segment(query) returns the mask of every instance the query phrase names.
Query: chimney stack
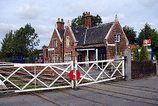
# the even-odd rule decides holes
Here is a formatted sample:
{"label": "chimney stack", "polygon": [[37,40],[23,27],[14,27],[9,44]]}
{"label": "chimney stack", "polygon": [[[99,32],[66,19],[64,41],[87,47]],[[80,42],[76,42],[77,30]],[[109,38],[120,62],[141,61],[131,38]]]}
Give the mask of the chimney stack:
{"label": "chimney stack", "polygon": [[87,28],[91,27],[91,17],[90,12],[86,12],[85,21],[85,27],[87,27]]}
{"label": "chimney stack", "polygon": [[64,23],[62,18],[60,22],[60,18],[58,18],[57,25],[57,29],[63,29],[64,31]]}

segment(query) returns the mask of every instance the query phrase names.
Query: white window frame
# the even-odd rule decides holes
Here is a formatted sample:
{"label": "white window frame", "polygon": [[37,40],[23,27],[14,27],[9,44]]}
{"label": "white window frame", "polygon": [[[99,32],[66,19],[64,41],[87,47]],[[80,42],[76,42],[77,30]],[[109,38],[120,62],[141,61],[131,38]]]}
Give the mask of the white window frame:
{"label": "white window frame", "polygon": [[52,42],[52,46],[53,48],[57,48],[57,39],[53,39]]}
{"label": "white window frame", "polygon": [[119,34],[115,34],[114,38],[115,42],[120,42],[120,35]]}
{"label": "white window frame", "polygon": [[65,53],[64,56],[64,61],[67,62],[71,61],[71,53]]}
{"label": "white window frame", "polygon": [[[56,54],[52,53],[52,62],[55,63],[53,62],[57,63],[58,61],[58,54]],[[54,60],[55,57],[55,62]]]}
{"label": "white window frame", "polygon": [[66,36],[66,47],[69,48],[69,36]]}

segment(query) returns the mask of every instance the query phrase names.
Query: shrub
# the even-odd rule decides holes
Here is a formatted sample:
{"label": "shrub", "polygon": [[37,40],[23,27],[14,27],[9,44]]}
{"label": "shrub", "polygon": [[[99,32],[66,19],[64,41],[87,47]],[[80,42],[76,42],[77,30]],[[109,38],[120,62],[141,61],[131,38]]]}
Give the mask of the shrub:
{"label": "shrub", "polygon": [[143,45],[142,45],[139,57],[139,61],[145,60],[149,60],[148,53],[146,47]]}

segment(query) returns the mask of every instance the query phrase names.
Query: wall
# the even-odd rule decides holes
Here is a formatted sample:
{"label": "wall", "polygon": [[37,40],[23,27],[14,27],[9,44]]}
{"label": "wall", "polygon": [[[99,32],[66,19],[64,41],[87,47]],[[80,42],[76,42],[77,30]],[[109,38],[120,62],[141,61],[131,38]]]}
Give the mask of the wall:
{"label": "wall", "polygon": [[[63,44],[64,48],[62,56],[64,57],[64,54],[67,53],[71,53],[72,60],[75,60],[75,56],[77,56],[77,54],[75,50],[75,44],[74,46],[75,42],[72,36],[72,34],[68,26],[67,26],[64,34],[64,38],[63,42],[64,46]],[[66,37],[69,36],[69,47],[66,47]]]}
{"label": "wall", "polygon": [[[127,41],[126,36],[123,31],[119,23],[120,22],[116,22],[116,23],[112,29],[111,32],[108,37],[106,41],[109,43],[107,44],[115,44],[114,36],[115,34],[119,34],[120,36],[120,41],[121,42],[117,43],[117,50],[119,54],[120,52],[120,55],[124,56],[124,50],[128,48],[128,44],[127,46],[128,42],[128,39]],[[107,59],[113,59],[115,55],[115,46],[107,46]]]}

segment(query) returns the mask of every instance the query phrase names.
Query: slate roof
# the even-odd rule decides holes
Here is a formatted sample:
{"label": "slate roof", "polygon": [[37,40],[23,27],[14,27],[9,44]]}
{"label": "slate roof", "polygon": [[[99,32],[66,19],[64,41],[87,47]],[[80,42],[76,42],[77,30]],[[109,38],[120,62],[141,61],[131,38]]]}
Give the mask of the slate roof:
{"label": "slate roof", "polygon": [[82,44],[84,44],[84,40],[86,28],[78,27],[71,27],[72,30],[77,41],[79,42],[77,43],[81,45]]}
{"label": "slate roof", "polygon": [[76,39],[79,43],[77,44],[83,45],[96,44],[103,43],[106,36],[113,24],[113,22],[108,23],[104,24],[89,28],[73,27],[71,27],[73,32]]}
{"label": "slate roof", "polygon": [[58,31],[60,35],[61,39],[63,39],[64,33],[65,30],[61,29],[58,29]]}

